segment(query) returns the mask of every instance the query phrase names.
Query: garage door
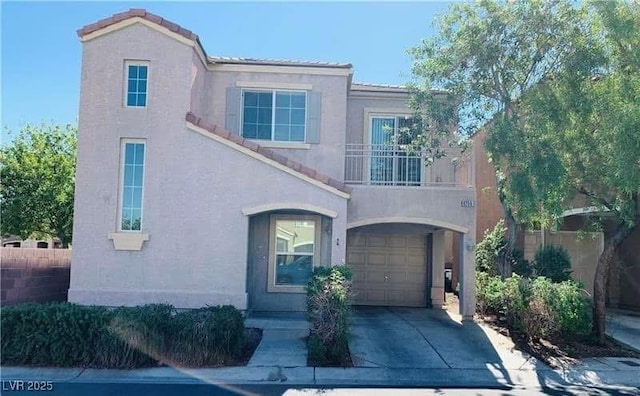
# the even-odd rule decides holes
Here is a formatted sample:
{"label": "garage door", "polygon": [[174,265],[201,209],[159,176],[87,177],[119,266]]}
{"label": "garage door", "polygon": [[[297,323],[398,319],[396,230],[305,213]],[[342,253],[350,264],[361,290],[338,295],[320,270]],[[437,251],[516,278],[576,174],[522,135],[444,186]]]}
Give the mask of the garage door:
{"label": "garage door", "polygon": [[406,306],[422,307],[426,305],[426,236],[402,235],[384,235],[349,232],[347,247],[348,264],[353,268],[353,275],[354,304],[361,305]]}

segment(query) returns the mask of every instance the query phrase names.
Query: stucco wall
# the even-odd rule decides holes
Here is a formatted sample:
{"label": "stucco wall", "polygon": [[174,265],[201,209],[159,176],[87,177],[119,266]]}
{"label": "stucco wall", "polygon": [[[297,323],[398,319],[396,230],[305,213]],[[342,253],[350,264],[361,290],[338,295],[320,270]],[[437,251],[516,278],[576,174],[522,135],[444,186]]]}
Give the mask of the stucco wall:
{"label": "stucco wall", "polygon": [[192,54],[191,75],[190,85],[191,99],[190,110],[196,114],[200,115],[205,113],[208,106],[206,89],[207,91],[207,70],[201,59],[194,50]]}
{"label": "stucco wall", "polygon": [[[193,60],[192,48],[141,25],[136,25],[84,43],[76,187],[73,263],[69,299],[79,303],[109,305],[133,305],[154,302],[168,302],[180,307],[198,307],[207,304],[230,303],[245,309],[247,301],[246,284],[248,218],[241,210],[269,203],[306,203],[338,212],[336,224],[344,226],[346,215],[346,200],[234,150],[186,128],[185,115],[192,104],[191,87]],[[142,231],[150,236],[141,251],[116,251],[106,234],[116,231],[119,199],[120,138],[146,138],[146,155]],[[148,108],[123,108],[124,58],[150,61]],[[344,252],[333,248],[334,262],[344,257]],[[347,231],[333,235],[344,240]]]}
{"label": "stucco wall", "polygon": [[[182,295],[166,294],[169,301],[182,306],[195,306],[214,303],[230,303],[246,308],[246,292],[245,288],[248,234],[248,218],[240,211],[271,202],[297,202],[314,205],[332,210],[345,218],[346,200],[227,147],[184,128],[171,145],[154,138],[147,139],[148,155],[145,188],[157,182],[161,183],[162,191],[153,191],[152,186],[145,191],[143,229],[151,237],[140,252],[116,252],[111,241],[106,239],[107,232],[113,231],[117,210],[117,186],[104,181],[104,189],[111,189],[107,220],[99,224],[77,224],[74,245],[74,262],[70,299],[89,303],[98,297],[102,301],[109,296],[110,305],[149,302],[142,291],[155,301],[168,292]],[[98,166],[117,168],[117,161],[105,161]]]}
{"label": "stucco wall", "polygon": [[408,95],[363,93],[362,92],[352,91],[349,96],[347,102],[347,126],[346,143],[370,144],[365,139],[365,123],[366,116],[365,111],[366,108],[373,109],[397,109],[398,114],[406,114],[410,116],[411,112],[407,107],[407,103]]}
{"label": "stucco wall", "polygon": [[476,240],[481,241],[484,237],[485,230],[492,230],[497,223],[503,216],[504,213],[500,202],[497,195],[497,188],[495,174],[495,169],[488,159],[484,144],[486,137],[486,131],[480,131],[473,137],[473,144],[475,168],[475,185],[477,192],[477,221]]}
{"label": "stucco wall", "polygon": [[421,219],[427,224],[462,232],[470,232],[475,235],[475,207],[462,207],[461,202],[465,200],[475,200],[475,190],[463,188],[431,188],[409,187],[371,186],[354,186],[352,196],[348,205],[348,224],[357,224],[370,219],[388,219],[399,218],[395,222],[409,222],[404,220],[408,218]]}
{"label": "stucco wall", "polygon": [[209,76],[207,80],[206,97],[207,104],[202,117],[220,126],[225,126],[226,96],[226,88],[235,87],[237,82],[245,83],[302,84],[310,84],[313,91],[322,92],[321,106],[320,144],[311,144],[309,149],[288,149],[279,148],[273,149],[281,154],[315,169],[337,180],[343,180],[344,174],[344,152],[346,117],[346,104],[347,76],[296,74],[241,72],[219,70],[208,71]]}

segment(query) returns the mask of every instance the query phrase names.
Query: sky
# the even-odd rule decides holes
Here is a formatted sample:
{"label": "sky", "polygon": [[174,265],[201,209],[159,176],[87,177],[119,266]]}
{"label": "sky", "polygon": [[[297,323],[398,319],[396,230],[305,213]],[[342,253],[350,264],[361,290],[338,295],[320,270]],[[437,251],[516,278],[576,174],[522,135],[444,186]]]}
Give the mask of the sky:
{"label": "sky", "polygon": [[[1,44],[1,143],[7,144],[23,125],[45,123],[77,124],[82,46],[76,34],[76,29],[130,8],[143,8],[196,33],[209,55],[322,61],[350,63],[354,66],[354,82],[404,84],[410,80],[411,59],[406,50],[419,44],[422,39],[434,34],[433,25],[434,17],[445,12],[450,3],[439,1],[401,2],[301,2],[215,2],[211,1],[189,2],[87,2],[44,2],[0,0]],[[14,133],[8,134],[6,128]]]}

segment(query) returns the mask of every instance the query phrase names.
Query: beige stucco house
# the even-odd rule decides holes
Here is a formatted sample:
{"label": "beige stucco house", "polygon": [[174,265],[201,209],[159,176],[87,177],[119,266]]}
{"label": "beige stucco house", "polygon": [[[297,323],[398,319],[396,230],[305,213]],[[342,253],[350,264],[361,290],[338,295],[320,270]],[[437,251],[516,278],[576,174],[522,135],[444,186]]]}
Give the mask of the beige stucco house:
{"label": "beige stucco house", "polygon": [[184,308],[229,303],[241,309],[260,311],[304,310],[304,286],[314,266],[348,263],[354,269],[355,304],[401,306],[442,306],[444,291],[445,233],[455,234],[459,244],[461,313],[468,319],[474,312],[475,193],[472,160],[453,163],[447,157],[426,168],[421,157],[393,144],[393,134],[411,119],[407,90],[398,87],[352,83],[353,69],[350,64],[208,57],[197,35],[158,16],[134,8],[78,30],[83,45],[73,250],[69,301],[112,306],[165,302]]}

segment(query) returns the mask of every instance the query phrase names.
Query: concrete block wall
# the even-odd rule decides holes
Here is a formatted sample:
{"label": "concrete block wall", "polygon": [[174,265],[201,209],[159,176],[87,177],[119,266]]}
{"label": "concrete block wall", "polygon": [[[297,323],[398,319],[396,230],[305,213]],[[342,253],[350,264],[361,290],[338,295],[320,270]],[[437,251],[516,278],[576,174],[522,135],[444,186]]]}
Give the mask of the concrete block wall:
{"label": "concrete block wall", "polygon": [[6,248],[0,248],[0,305],[5,306],[28,302],[39,302],[66,301],[69,287],[71,255],[71,250],[67,249]]}

